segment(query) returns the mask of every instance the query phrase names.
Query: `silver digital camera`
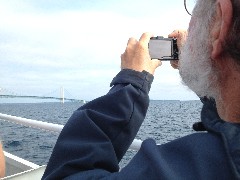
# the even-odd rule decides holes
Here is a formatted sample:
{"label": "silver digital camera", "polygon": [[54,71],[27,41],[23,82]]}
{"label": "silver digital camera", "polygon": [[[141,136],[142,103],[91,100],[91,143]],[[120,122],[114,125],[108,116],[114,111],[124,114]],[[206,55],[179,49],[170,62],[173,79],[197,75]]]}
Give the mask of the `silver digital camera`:
{"label": "silver digital camera", "polygon": [[175,38],[165,38],[161,36],[156,36],[158,37],[152,37],[149,42],[149,51],[151,59],[158,59],[162,61],[178,60],[179,57],[177,56],[179,55],[177,43],[177,39]]}

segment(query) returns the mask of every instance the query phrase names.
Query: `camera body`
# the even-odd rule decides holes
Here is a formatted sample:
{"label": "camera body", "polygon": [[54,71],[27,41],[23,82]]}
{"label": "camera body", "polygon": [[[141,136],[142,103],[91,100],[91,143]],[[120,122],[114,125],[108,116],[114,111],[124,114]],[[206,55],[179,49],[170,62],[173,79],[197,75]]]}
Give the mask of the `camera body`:
{"label": "camera body", "polygon": [[161,36],[156,36],[158,37],[152,37],[149,42],[149,52],[151,59],[158,59],[162,61],[178,60],[179,59],[178,55],[179,55],[177,43],[177,39],[175,38],[165,38]]}

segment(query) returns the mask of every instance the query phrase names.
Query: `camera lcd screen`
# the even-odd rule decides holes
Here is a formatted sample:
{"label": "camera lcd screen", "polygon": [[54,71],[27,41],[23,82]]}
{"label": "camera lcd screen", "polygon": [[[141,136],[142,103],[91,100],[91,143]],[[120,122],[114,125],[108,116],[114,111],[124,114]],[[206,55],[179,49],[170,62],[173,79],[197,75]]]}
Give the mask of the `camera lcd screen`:
{"label": "camera lcd screen", "polygon": [[163,40],[155,39],[151,39],[149,43],[149,49],[150,57],[153,59],[168,60],[173,58],[171,58],[172,56],[172,41],[170,40],[165,39]]}

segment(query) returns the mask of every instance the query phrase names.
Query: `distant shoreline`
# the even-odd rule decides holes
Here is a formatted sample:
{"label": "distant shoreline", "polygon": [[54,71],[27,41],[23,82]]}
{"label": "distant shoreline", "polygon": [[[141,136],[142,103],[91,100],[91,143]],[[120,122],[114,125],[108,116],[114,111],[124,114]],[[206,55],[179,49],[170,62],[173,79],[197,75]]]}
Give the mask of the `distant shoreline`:
{"label": "distant shoreline", "polygon": [[[33,104],[40,103],[61,103],[60,101],[54,100],[44,100],[44,101],[40,99],[41,100],[36,99],[32,100],[33,99],[24,99],[26,100],[19,98],[20,99],[15,98],[17,99],[7,98],[3,98],[1,99],[0,97],[0,104],[24,104],[29,103],[27,104],[31,103]],[[151,99],[149,100],[153,102],[157,101],[172,102],[182,102],[197,101],[201,101],[199,100],[159,100]],[[82,102],[76,102],[66,101],[63,103],[75,103],[82,104]],[[86,102],[88,102],[87,100]]]}

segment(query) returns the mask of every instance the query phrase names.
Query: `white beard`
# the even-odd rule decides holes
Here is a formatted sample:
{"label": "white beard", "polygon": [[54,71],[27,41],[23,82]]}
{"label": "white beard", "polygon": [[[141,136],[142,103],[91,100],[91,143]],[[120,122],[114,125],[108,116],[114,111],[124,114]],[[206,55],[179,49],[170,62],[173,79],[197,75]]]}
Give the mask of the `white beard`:
{"label": "white beard", "polygon": [[179,65],[179,69],[180,75],[184,84],[186,85],[192,90],[200,97],[206,96],[209,97],[217,98],[219,93],[218,92],[218,79],[217,73],[212,63],[210,55],[211,49],[209,45],[209,25],[202,19],[199,18],[194,27],[191,27],[186,43],[183,48],[180,57]]}

